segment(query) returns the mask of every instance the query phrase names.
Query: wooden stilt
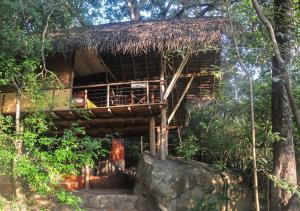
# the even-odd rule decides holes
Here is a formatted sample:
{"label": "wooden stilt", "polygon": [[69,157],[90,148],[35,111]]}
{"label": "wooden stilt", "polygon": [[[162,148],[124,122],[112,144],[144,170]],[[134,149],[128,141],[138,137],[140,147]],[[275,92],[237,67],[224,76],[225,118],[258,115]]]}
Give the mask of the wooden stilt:
{"label": "wooden stilt", "polygon": [[155,119],[153,116],[150,120],[149,125],[149,131],[150,147],[150,152],[152,156],[156,156],[155,141]]}
{"label": "wooden stilt", "polygon": [[167,155],[168,155],[168,133],[167,116],[167,109],[165,108],[164,107],[161,111],[161,134],[160,151],[160,158],[161,160],[165,160]]}
{"label": "wooden stilt", "polygon": [[90,189],[90,182],[89,184],[90,180],[90,169],[88,165],[86,165],[85,168],[85,189],[88,190]]}
{"label": "wooden stilt", "polygon": [[160,154],[160,150],[161,136],[161,127],[160,126],[156,128],[156,138],[157,146],[156,144],[157,148],[157,151],[156,151],[158,155]]}
{"label": "wooden stilt", "polygon": [[[161,110],[161,123],[160,128],[161,126],[160,143],[160,151],[159,156],[161,160],[165,160],[168,153],[168,137],[167,132],[168,134],[168,130],[167,123],[168,125],[167,118],[167,108],[165,105]],[[161,59],[160,70],[160,80],[163,81],[165,80],[166,65],[166,61],[164,57],[162,55]],[[165,89],[166,83],[161,83],[160,88],[161,100],[162,102],[166,100],[162,97],[165,95]]]}
{"label": "wooden stilt", "polygon": [[145,153],[144,152],[144,147],[143,140],[143,136],[141,136],[140,139],[140,144],[141,154]]}

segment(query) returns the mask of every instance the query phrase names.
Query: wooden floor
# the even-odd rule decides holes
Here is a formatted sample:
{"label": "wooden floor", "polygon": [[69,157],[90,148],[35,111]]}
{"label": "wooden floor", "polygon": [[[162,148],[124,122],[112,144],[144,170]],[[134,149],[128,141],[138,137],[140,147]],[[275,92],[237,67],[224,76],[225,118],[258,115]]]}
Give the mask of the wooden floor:
{"label": "wooden floor", "polygon": [[131,105],[90,108],[86,108],[63,110],[55,110],[46,112],[53,117],[54,124],[56,125],[58,129],[55,133],[62,133],[65,128],[69,128],[71,125],[75,123],[85,128],[87,133],[93,136],[102,136],[113,133],[117,132],[124,136],[136,136],[148,134],[149,128],[149,124],[150,118],[154,117],[157,125],[161,124],[160,123],[160,118],[159,117],[161,108],[166,105],[158,103],[153,104],[149,104]]}
{"label": "wooden floor", "polygon": [[[62,134],[66,128],[70,128],[74,123],[85,128],[87,134],[97,137],[102,137],[108,134],[114,133],[118,133],[122,136],[127,137],[135,137],[149,134],[149,125],[150,119],[154,117],[156,127],[159,127],[161,119],[160,117],[161,111],[166,105],[162,103],[152,103],[146,104],[123,105],[106,107],[86,108],[82,108],[59,110],[46,111],[46,113],[52,117],[53,122],[57,129],[55,131],[51,131],[51,134]],[[178,126],[173,125],[169,125],[169,129],[174,129]],[[15,113],[2,113],[6,115],[15,115]],[[27,111],[21,113],[23,114],[30,113]]]}

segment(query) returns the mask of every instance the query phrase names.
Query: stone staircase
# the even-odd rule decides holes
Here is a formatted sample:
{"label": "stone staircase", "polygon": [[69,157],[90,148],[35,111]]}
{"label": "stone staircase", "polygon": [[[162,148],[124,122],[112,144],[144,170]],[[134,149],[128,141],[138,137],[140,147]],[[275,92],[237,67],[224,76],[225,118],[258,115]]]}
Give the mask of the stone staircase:
{"label": "stone staircase", "polygon": [[107,189],[102,189],[104,190],[91,190],[87,191],[85,190],[77,191],[77,193],[76,194],[82,197],[84,201],[83,208],[88,211],[138,211],[136,208],[137,196],[133,195],[129,190],[119,189],[121,190],[115,189],[111,190]]}

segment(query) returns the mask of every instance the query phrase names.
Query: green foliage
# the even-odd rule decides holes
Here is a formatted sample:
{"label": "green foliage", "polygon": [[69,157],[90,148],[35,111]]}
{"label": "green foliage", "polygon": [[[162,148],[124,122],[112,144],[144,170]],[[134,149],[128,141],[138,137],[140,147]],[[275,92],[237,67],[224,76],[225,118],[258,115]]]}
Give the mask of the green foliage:
{"label": "green foliage", "polygon": [[15,154],[13,142],[15,135],[13,128],[12,119],[8,117],[0,116],[1,125],[0,126],[0,161],[2,168],[0,174],[13,175],[23,181],[23,187],[27,186],[32,190],[44,195],[52,194],[57,196],[59,200],[63,201],[69,205],[79,205],[78,198],[71,195],[60,188],[60,183],[65,175],[74,175],[78,174],[81,167],[87,164],[93,164],[94,159],[104,156],[108,153],[102,146],[100,139],[95,139],[88,136],[83,129],[75,125],[71,128],[65,130],[61,136],[56,135],[52,136],[47,135],[53,128],[48,124],[49,120],[45,115],[39,114],[33,114],[25,117],[24,121],[22,137],[21,137],[24,142],[24,155],[15,157],[17,165],[12,168],[11,164],[16,154]]}
{"label": "green foliage", "polygon": [[217,194],[210,190],[206,190],[205,193],[205,195],[197,202],[195,207],[188,210],[191,211],[218,211],[222,205],[223,204],[227,202],[225,201],[228,201],[227,193],[228,189],[226,188],[219,193],[217,193]]}
{"label": "green foliage", "polygon": [[81,198],[72,194],[69,192],[62,190],[61,190],[56,193],[57,200],[58,199],[60,201],[65,203],[65,204],[76,208],[76,210],[81,210],[80,207],[81,206],[83,202]]}
{"label": "green foliage", "polygon": [[201,150],[201,146],[200,148],[199,143],[197,137],[193,134],[189,135],[188,134],[184,142],[176,148],[178,155],[183,157],[187,160],[191,159]]}

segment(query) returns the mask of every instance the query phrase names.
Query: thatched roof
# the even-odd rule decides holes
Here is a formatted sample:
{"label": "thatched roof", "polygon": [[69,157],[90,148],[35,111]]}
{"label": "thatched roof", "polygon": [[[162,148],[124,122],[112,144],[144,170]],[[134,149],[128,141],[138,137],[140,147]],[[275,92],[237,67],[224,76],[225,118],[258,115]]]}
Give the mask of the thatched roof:
{"label": "thatched roof", "polygon": [[219,18],[204,18],[200,19],[196,19],[180,20],[176,19],[170,20],[148,21],[132,22],[124,22],[107,24],[89,27],[74,28],[74,29],[61,33],[51,34],[55,41],[55,50],[62,52],[69,52],[78,49],[90,49],[102,53],[127,53],[135,55],[152,51],[159,53],[171,52],[188,46],[197,49],[208,48],[219,44],[222,32],[225,26],[225,21]]}

